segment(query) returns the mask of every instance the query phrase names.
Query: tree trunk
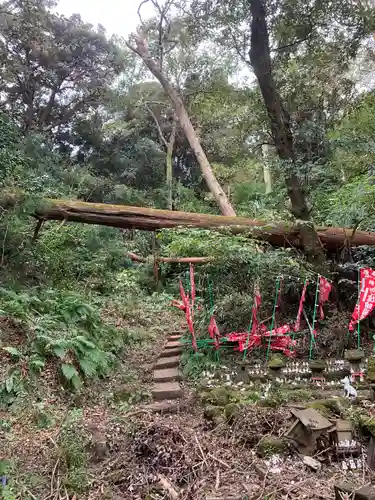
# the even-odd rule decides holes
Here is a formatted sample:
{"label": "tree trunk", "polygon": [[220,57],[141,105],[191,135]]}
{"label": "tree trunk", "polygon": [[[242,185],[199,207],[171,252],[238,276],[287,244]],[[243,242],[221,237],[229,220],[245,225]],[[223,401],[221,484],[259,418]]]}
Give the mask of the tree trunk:
{"label": "tree trunk", "polygon": [[265,186],[265,193],[267,194],[271,194],[272,192],[272,176],[270,166],[270,160],[272,157],[273,147],[267,144],[262,145],[263,167],[263,171]]}
{"label": "tree trunk", "polygon": [[172,123],[171,132],[168,142],[163,133],[162,129],[157,117],[149,106],[146,105],[146,107],[153,119],[157,128],[158,133],[161,145],[165,147],[166,153],[166,176],[167,198],[167,208],[172,211],[173,207],[173,151],[175,142],[177,126],[177,119],[176,114],[174,114]]}
{"label": "tree trunk", "polygon": [[[213,259],[210,257],[157,257],[157,262],[161,263],[178,264],[206,264],[212,262]],[[132,261],[142,263],[151,262],[155,259],[152,256],[148,257],[143,257],[136,254],[132,252],[127,252],[127,255]]]}
{"label": "tree trunk", "polygon": [[[153,231],[165,228],[177,228],[182,227],[207,229],[228,232],[232,234],[244,234],[250,237],[265,241],[275,246],[298,248],[305,248],[305,243],[302,239],[300,225],[291,223],[269,223],[259,220],[248,219],[243,217],[232,217],[163,210],[148,208],[87,202],[72,200],[65,200],[43,199],[33,215],[41,220],[58,220],[103,225],[117,228],[146,230]],[[317,227],[313,229],[318,236],[320,242],[329,250],[336,251],[341,249],[345,246],[375,245],[375,232],[360,231],[342,228]],[[0,207],[9,210],[22,200],[22,197],[6,193],[0,201]]]}
{"label": "tree trunk", "polygon": [[172,211],[173,207],[173,152],[176,134],[177,122],[176,117],[174,117],[172,125],[172,129],[170,137],[167,145],[166,158],[166,173],[167,195],[167,208]]}
{"label": "tree trunk", "polygon": [[146,41],[143,35],[136,38],[136,48],[127,42],[127,45],[130,49],[141,57],[144,63],[160,83],[173,104],[174,109],[190,145],[197,159],[203,176],[211,193],[212,193],[223,215],[232,216],[236,216],[235,212],[228,199],[225,193],[218,182],[213,172],[195,131],[182,100],[177,92],[162,71],[159,64],[152,58],[148,50]]}
{"label": "tree trunk", "polygon": [[302,223],[310,219],[306,198],[298,177],[293,171],[295,167],[295,160],[294,143],[291,128],[290,117],[283,105],[272,74],[268,31],[267,27],[264,0],[250,0],[251,11],[252,15],[250,61],[259,84],[269,119],[271,131],[278,156],[284,163],[289,172],[286,176],[287,191],[291,202],[291,210],[296,219],[300,221],[302,242],[310,258],[322,263],[325,259],[324,253],[313,225]]}

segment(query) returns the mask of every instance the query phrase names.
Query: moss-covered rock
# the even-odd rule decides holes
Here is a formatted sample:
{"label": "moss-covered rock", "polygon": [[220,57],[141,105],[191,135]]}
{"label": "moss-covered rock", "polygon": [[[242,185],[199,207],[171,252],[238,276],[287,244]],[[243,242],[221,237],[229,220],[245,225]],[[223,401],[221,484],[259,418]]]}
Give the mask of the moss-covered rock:
{"label": "moss-covered rock", "polygon": [[225,422],[226,420],[224,409],[223,407],[212,405],[207,405],[204,410],[204,416],[208,421],[212,422],[216,425],[218,425]]}
{"label": "moss-covered rock", "polygon": [[241,406],[239,403],[228,403],[224,408],[224,410],[225,418],[228,423],[232,422],[238,413]]}
{"label": "moss-covered rock", "polygon": [[338,380],[340,380],[347,376],[350,376],[350,369],[348,368],[342,368],[344,369],[333,372],[326,372],[324,375],[327,381]]}
{"label": "moss-covered rock", "polygon": [[241,407],[241,404],[237,403],[229,403],[224,406],[219,406],[208,404],[204,409],[204,417],[209,421],[217,425],[224,423],[230,423],[233,421]]}
{"label": "moss-covered rock", "polygon": [[281,454],[287,452],[289,449],[289,444],[287,440],[283,438],[279,438],[274,436],[266,436],[258,443],[257,448],[257,453],[263,458],[271,456],[277,454]]}
{"label": "moss-covered rock", "polygon": [[210,404],[216,406],[224,406],[229,403],[238,400],[238,396],[237,392],[230,388],[226,386],[220,386],[207,391],[201,393],[200,396],[201,399],[204,404]]}
{"label": "moss-covered rock", "polygon": [[375,418],[371,417],[367,415],[360,415],[358,422],[360,428],[363,434],[368,435],[375,437]]}
{"label": "moss-covered rock", "polygon": [[338,415],[343,415],[343,414],[350,403],[346,398],[329,398],[325,399],[315,400],[307,404],[307,407],[313,408],[319,411],[327,417]]}
{"label": "moss-covered rock", "polygon": [[351,362],[360,362],[365,356],[365,354],[363,350],[361,349],[355,349],[351,350],[346,350],[344,355],[345,359]]}
{"label": "moss-covered rock", "polygon": [[368,359],[367,372],[367,377],[371,382],[375,382],[375,356],[373,356]]}
{"label": "moss-covered rock", "polygon": [[278,354],[273,354],[275,355],[272,355],[268,362],[268,368],[272,370],[278,370],[286,366],[286,364],[285,360],[282,355]]}
{"label": "moss-covered rock", "polygon": [[309,366],[313,373],[314,372],[321,372],[325,370],[326,368],[326,362],[323,360],[310,360],[309,362]]}

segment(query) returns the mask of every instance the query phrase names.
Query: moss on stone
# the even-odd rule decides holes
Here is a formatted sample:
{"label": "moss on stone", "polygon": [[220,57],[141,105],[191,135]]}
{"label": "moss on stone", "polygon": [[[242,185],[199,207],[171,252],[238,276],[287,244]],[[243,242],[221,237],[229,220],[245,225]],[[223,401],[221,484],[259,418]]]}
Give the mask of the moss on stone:
{"label": "moss on stone", "polygon": [[202,402],[205,404],[210,404],[216,406],[224,406],[232,401],[236,393],[228,387],[224,386],[220,386],[200,394]]}
{"label": "moss on stone", "polygon": [[226,418],[224,412],[223,407],[212,405],[207,405],[204,410],[204,414],[205,418],[216,425],[218,425],[225,422]]}
{"label": "moss on stone", "polygon": [[312,371],[315,372],[321,372],[325,370],[326,368],[326,362],[323,360],[310,360],[309,362],[309,366]]}
{"label": "moss on stone", "polygon": [[359,424],[362,431],[363,432],[372,436],[375,437],[375,418],[371,417],[367,415],[362,415],[359,421]]}
{"label": "moss on stone", "polygon": [[307,407],[313,408],[319,411],[327,417],[337,415],[342,415],[349,403],[347,399],[343,398],[328,398],[326,399],[322,399],[313,401],[307,404]]}
{"label": "moss on stone", "polygon": [[270,368],[272,370],[278,370],[286,366],[286,363],[283,357],[279,354],[273,354],[268,362],[268,368]]}
{"label": "moss on stone", "polygon": [[375,356],[373,356],[368,359],[367,372],[367,377],[371,382],[375,382]]}
{"label": "moss on stone", "polygon": [[279,438],[274,436],[266,436],[258,443],[257,447],[257,451],[260,456],[264,458],[277,454],[281,454],[287,452],[289,448],[289,445],[287,440],[283,438]]}
{"label": "moss on stone", "polygon": [[358,362],[362,360],[365,356],[365,354],[363,350],[361,349],[354,349],[352,350],[346,350],[344,356],[346,360],[353,362]]}
{"label": "moss on stone", "polygon": [[241,407],[240,403],[231,402],[223,406],[214,405],[209,403],[204,409],[204,416],[208,421],[212,422],[217,425],[227,422],[227,423],[231,423],[236,416],[238,412]]}
{"label": "moss on stone", "polygon": [[238,413],[238,412],[241,407],[242,406],[238,403],[228,403],[224,408],[224,412],[226,420],[228,423],[232,422]]}
{"label": "moss on stone", "polygon": [[201,401],[204,406],[211,405],[223,408],[233,403],[236,404],[240,403],[243,404],[250,404],[256,401],[259,396],[257,392],[253,391],[245,391],[241,392],[227,386],[222,386],[215,388],[201,392],[199,395]]}

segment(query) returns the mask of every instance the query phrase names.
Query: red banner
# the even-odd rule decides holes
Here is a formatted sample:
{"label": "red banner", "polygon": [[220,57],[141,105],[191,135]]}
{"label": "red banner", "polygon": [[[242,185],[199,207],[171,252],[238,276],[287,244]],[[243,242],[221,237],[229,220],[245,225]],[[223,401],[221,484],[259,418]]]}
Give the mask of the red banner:
{"label": "red banner", "polygon": [[254,299],[254,302],[252,310],[252,326],[251,333],[255,334],[258,327],[258,325],[257,314],[261,304],[261,296],[260,292],[256,292]]}
{"label": "red banner", "polygon": [[219,330],[214,316],[211,316],[211,317],[208,329],[209,336],[213,339],[214,339],[215,348],[218,349],[220,345],[220,332]]}
{"label": "red banner", "polygon": [[190,263],[190,279],[191,297],[191,306],[194,307],[195,300],[196,296],[195,285],[194,268],[193,264]]}
{"label": "red banner", "polygon": [[352,318],[349,324],[349,330],[352,331],[354,330],[354,326],[360,321],[364,319],[371,313],[375,306],[375,271],[369,268],[362,268],[360,271],[360,282],[361,280],[359,299],[355,307],[355,309],[352,315]]}
{"label": "red banner", "polygon": [[308,285],[308,281],[306,281],[303,288],[300,300],[298,312],[295,324],[293,328],[294,331],[297,332],[299,331],[301,322],[301,317],[303,309],[304,301],[305,303],[306,290]]}
{"label": "red banner", "polygon": [[194,328],[193,323],[193,317],[192,304],[190,303],[189,294],[186,294],[183,287],[181,279],[179,284],[180,288],[180,292],[182,303],[181,303],[176,300],[172,300],[171,305],[180,309],[184,311],[189,331],[192,337],[192,344],[194,351],[197,351],[197,345],[196,341]]}
{"label": "red banner", "polygon": [[332,287],[331,283],[325,278],[321,276],[319,280],[319,300],[320,320],[324,319],[324,312],[323,307],[324,303],[328,300]]}
{"label": "red banner", "polygon": [[258,323],[257,314],[261,304],[261,295],[259,290],[255,293],[254,300],[252,309],[252,313],[251,324],[252,322],[251,330],[246,334],[246,338],[243,340],[239,340],[239,351],[243,351],[246,349],[250,351],[252,349],[260,343],[260,335],[259,339],[254,337],[256,337],[258,327]]}
{"label": "red banner", "polygon": [[262,325],[260,329],[261,333],[266,337],[273,336],[282,336],[291,331],[291,329],[290,325],[286,324],[276,328],[275,328],[271,331],[269,331],[265,325]]}
{"label": "red banner", "polygon": [[290,347],[294,347],[296,345],[296,341],[291,339],[290,336],[286,335],[276,339],[270,346],[271,350],[277,350],[281,351],[287,356],[291,356],[295,355],[295,352],[290,350]]}

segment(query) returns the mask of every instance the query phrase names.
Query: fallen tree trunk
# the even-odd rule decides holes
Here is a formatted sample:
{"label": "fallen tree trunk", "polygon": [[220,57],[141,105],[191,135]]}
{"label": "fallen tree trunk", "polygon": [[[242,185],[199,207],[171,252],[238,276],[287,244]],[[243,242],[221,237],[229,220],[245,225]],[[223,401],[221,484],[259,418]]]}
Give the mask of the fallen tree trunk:
{"label": "fallen tree trunk", "polygon": [[145,263],[149,261],[154,261],[158,263],[181,264],[206,264],[214,260],[210,257],[155,257],[151,256],[150,258],[146,257],[139,256],[132,252],[127,252],[127,256],[133,261],[141,263]]}
{"label": "fallen tree trunk", "polygon": [[[43,201],[34,214],[38,219],[47,220],[62,220],[115,227],[120,228],[152,231],[165,228],[174,228],[183,227],[227,231],[234,235],[244,233],[251,237],[265,241],[275,246],[303,248],[300,236],[300,223],[298,227],[292,223],[271,223],[242,217],[222,216],[163,210],[148,208],[85,202],[72,200],[57,200],[49,199]],[[375,245],[375,232],[359,231],[337,227],[316,227],[317,234],[323,246],[329,250],[338,250],[344,246]],[[18,199],[8,195],[3,203],[8,207],[17,203]]]}

